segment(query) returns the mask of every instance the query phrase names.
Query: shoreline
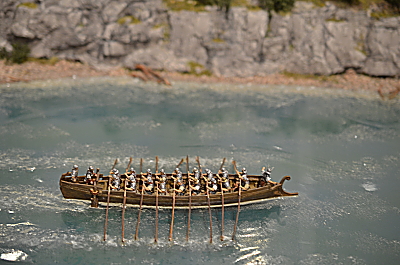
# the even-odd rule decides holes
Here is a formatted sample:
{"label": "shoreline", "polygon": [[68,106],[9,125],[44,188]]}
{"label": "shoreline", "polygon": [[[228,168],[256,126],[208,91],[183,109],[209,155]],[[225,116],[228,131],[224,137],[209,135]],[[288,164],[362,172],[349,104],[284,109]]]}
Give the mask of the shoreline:
{"label": "shoreline", "polygon": [[[171,81],[182,81],[200,83],[225,83],[229,84],[280,85],[294,85],[324,88],[351,90],[363,90],[374,91],[380,94],[382,98],[391,93],[396,97],[400,90],[400,79],[392,78],[384,78],[374,77],[358,74],[353,70],[348,70],[345,73],[331,76],[317,76],[307,75],[285,74],[277,73],[263,76],[245,77],[232,77],[200,76],[189,74],[170,72],[156,72],[164,78]],[[97,70],[88,65],[85,65],[78,62],[72,62],[61,60],[53,65],[34,62],[29,62],[19,65],[6,65],[4,60],[0,60],[0,84],[20,82],[27,82],[39,80],[56,79],[71,77],[77,77],[81,78],[92,77],[117,76],[137,77],[143,79],[143,73],[139,71],[131,71],[121,68],[115,68],[105,71]],[[147,82],[154,82],[157,80],[153,79]]]}

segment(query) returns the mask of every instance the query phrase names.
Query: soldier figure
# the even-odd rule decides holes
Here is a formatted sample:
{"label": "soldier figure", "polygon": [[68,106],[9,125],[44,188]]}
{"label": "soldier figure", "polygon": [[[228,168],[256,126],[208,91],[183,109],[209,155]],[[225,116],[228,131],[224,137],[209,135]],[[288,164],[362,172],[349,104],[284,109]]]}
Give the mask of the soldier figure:
{"label": "soldier figure", "polygon": [[269,183],[273,185],[276,184],[276,183],[271,180],[271,173],[274,168],[273,166],[272,168],[266,167],[268,168],[263,167],[261,171],[262,172],[262,176],[260,182],[260,186],[264,186]]}
{"label": "soldier figure", "polygon": [[145,172],[146,177],[142,178],[143,182],[144,180],[144,185],[143,187],[145,190],[147,194],[152,194],[153,190],[154,184],[152,176],[152,173],[150,169],[148,169],[146,174]]}
{"label": "soldier figure", "polygon": [[238,176],[241,178],[242,188],[242,190],[246,191],[247,190],[250,188],[250,182],[247,176],[247,172],[246,168],[243,168],[242,171],[241,175]]}
{"label": "soldier figure", "polygon": [[178,179],[178,181],[183,182],[182,173],[179,168],[176,168],[174,173],[172,174],[175,175],[177,176],[175,177],[171,177],[175,180],[176,179]]}
{"label": "soldier figure", "polygon": [[119,171],[115,168],[113,168],[110,173],[111,175],[112,181],[111,185],[111,189],[115,189],[119,190],[120,188],[120,182],[121,180]]}
{"label": "soldier figure", "polygon": [[211,170],[207,169],[206,168],[206,172],[207,178],[204,177],[204,178],[206,182],[206,189],[209,190],[210,193],[214,194],[216,193],[218,188],[216,179],[215,179]]}
{"label": "soldier figure", "polygon": [[127,184],[127,185],[126,189],[129,190],[136,191],[136,173],[133,167],[131,168],[129,173],[126,173],[127,179],[128,179]]}
{"label": "soldier figure", "polygon": [[193,172],[194,177],[190,176],[189,177],[191,181],[191,184],[189,181],[189,185],[192,190],[192,195],[198,195],[200,192],[200,173],[198,169],[194,167]]}
{"label": "soldier figure", "polygon": [[178,169],[180,168],[176,168],[174,173],[172,174],[177,176],[175,177],[172,176],[172,178],[178,187],[178,188],[173,189],[173,192],[177,192],[178,193],[177,195],[183,196],[185,191],[185,187],[183,181],[182,172]]}
{"label": "soldier figure", "polygon": [[207,180],[210,181],[214,178],[213,173],[212,174],[211,170],[207,169],[205,171],[206,173],[202,175],[206,175],[207,176]]}
{"label": "soldier figure", "polygon": [[193,172],[194,178],[195,178],[200,181],[200,177],[201,175],[199,170],[195,167],[193,170]]}
{"label": "soldier figure", "polygon": [[185,186],[182,180],[177,178],[176,181],[177,182],[176,185],[177,188],[176,188],[172,190],[178,194],[176,195],[183,196],[185,193]]}
{"label": "soldier figure", "polygon": [[231,189],[229,181],[229,175],[228,171],[224,168],[222,168],[220,172],[222,173],[222,177],[220,177],[220,182],[222,183],[222,187],[221,187],[223,192],[227,192],[231,191]]}
{"label": "soldier figure", "polygon": [[86,184],[93,184],[94,182],[94,175],[95,175],[93,166],[89,166],[89,167],[86,173],[84,180]]}
{"label": "soldier figure", "polygon": [[74,165],[72,169],[71,176],[71,178],[72,182],[76,182],[77,181],[78,173],[78,165]]}
{"label": "soldier figure", "polygon": [[210,179],[212,180],[207,181],[207,183],[206,187],[209,191],[211,194],[215,194],[216,193],[218,189],[217,182],[215,179],[215,178]]}
{"label": "soldier figure", "polygon": [[157,176],[156,174],[156,178],[158,182],[157,189],[159,193],[159,194],[164,195],[168,194],[167,193],[166,185],[167,177],[165,173],[164,169],[161,169],[159,175],[161,176]]}

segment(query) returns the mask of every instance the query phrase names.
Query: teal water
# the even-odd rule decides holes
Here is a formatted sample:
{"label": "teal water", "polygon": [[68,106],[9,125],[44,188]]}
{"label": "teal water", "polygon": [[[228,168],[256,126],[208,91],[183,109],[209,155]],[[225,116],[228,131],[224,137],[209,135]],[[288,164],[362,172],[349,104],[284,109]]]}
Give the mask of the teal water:
{"label": "teal water", "polygon": [[[400,253],[400,121],[400,100],[381,101],[378,94],[303,87],[176,83],[170,87],[123,78],[96,78],[80,80],[64,80],[0,85],[0,264],[5,263],[8,256],[19,257],[15,263],[52,264],[313,264],[398,264]],[[259,174],[262,166],[274,166],[272,177],[276,182],[286,175],[292,176],[292,180],[285,183],[285,190],[300,192],[298,197],[242,207],[235,241],[230,240],[236,215],[236,207],[226,208],[224,242],[219,240],[221,229],[221,210],[212,209],[213,244],[209,244],[209,222],[207,210],[193,210],[190,241],[186,243],[187,211],[176,211],[173,242],[168,241],[171,213],[167,209],[160,212],[159,244],[154,244],[155,210],[147,209],[142,212],[139,240],[134,240],[138,209],[127,208],[125,219],[126,245],[121,244],[121,205],[111,207],[107,241],[103,242],[105,207],[90,210],[88,203],[63,199],[58,186],[59,176],[78,163],[82,175],[90,164],[107,173],[115,159],[119,158],[118,168],[123,171],[131,155],[134,159],[133,165],[138,169],[140,157],[144,159],[144,167],[154,168],[156,154],[160,159],[160,166],[170,172],[180,160],[188,155],[193,167],[195,157],[200,156],[203,166],[216,171],[224,157],[246,167],[250,174]],[[232,172],[233,168],[229,163],[226,168]]]}

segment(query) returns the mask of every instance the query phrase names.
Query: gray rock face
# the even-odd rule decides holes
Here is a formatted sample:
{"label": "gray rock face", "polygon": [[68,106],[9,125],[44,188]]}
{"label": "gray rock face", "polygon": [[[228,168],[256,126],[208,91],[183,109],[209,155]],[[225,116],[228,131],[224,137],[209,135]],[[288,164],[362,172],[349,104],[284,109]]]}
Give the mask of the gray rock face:
{"label": "gray rock face", "polygon": [[285,70],[294,73],[329,75],[343,72],[350,67],[361,73],[376,76],[398,76],[400,72],[400,17],[375,20],[369,17],[366,12],[341,9],[329,3],[319,9],[307,2],[298,2],[290,15],[283,16],[272,13],[271,18],[266,11],[252,11],[239,7],[231,8],[228,14],[211,7],[205,12],[173,12],[166,9],[161,0],[144,0],[140,2],[127,0],[48,0],[36,1],[36,6],[22,3],[30,1],[2,0],[0,4],[0,46],[10,50],[12,41],[24,39],[31,47],[31,57],[48,57],[56,56],[62,59],[80,60],[102,69],[113,66],[122,66],[134,68],[136,64],[144,64],[154,69],[186,72],[191,70],[191,64],[210,71],[219,76],[247,76],[264,75]]}

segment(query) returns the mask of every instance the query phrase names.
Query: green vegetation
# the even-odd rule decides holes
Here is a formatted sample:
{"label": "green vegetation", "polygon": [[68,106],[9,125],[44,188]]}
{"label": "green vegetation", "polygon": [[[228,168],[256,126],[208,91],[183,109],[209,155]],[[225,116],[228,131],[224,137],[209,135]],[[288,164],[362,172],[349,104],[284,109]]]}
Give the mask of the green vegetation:
{"label": "green vegetation", "polygon": [[377,20],[381,20],[379,19],[384,18],[395,17],[400,15],[400,10],[398,11],[394,10],[396,9],[392,9],[390,10],[384,10],[377,12],[371,12],[371,17]]}
{"label": "green vegetation", "polygon": [[28,61],[31,62],[35,62],[46,65],[54,65],[58,62],[61,61],[56,57],[52,57],[48,59],[46,58],[33,58],[32,57],[28,58]]}
{"label": "green vegetation", "polygon": [[293,8],[295,1],[296,0],[260,0],[259,3],[260,7],[269,11],[275,10],[273,11],[277,12],[289,12]]}
{"label": "green vegetation", "polygon": [[399,14],[400,12],[400,0],[385,0],[388,4],[396,10],[397,14]]}
{"label": "green vegetation", "polygon": [[201,76],[204,75],[208,76],[212,76],[212,72],[204,67],[204,66],[196,62],[192,61],[188,62],[188,64],[190,68],[190,71],[187,73],[189,74],[197,76]]}
{"label": "green vegetation", "polygon": [[216,43],[225,43],[225,40],[224,40],[220,38],[214,38],[212,41]]}
{"label": "green vegetation", "polygon": [[189,11],[200,12],[205,11],[205,5],[201,4],[200,2],[188,0],[182,0],[184,1],[178,0],[163,0],[163,1],[170,10],[175,11],[180,11],[185,10]]}
{"label": "green vegetation", "polygon": [[126,16],[119,18],[117,21],[118,24],[123,25],[127,23],[132,24],[138,24],[142,22],[137,18],[133,16]]}
{"label": "green vegetation", "polygon": [[165,23],[159,23],[161,24],[157,24],[153,25],[152,29],[156,29],[163,28],[163,37],[164,41],[169,41],[170,37],[170,29],[169,24]]}
{"label": "green vegetation", "polygon": [[330,18],[325,20],[327,22],[345,22],[346,20],[334,18]]}
{"label": "green vegetation", "polygon": [[153,27],[151,28],[156,29],[161,28],[166,26],[166,24],[165,23],[161,23],[159,24],[153,25]]}
{"label": "green vegetation", "polygon": [[284,71],[281,73],[288,78],[299,79],[312,79],[320,81],[331,81],[335,82],[335,76],[327,76],[311,74],[301,74]]}
{"label": "green vegetation", "polygon": [[8,53],[6,49],[4,48],[6,47],[2,47],[0,50],[0,60],[6,59],[8,55]]}
{"label": "green vegetation", "polygon": [[6,63],[10,63],[21,64],[27,61],[28,60],[28,56],[30,52],[28,45],[20,43],[15,43],[13,44],[12,45],[13,49],[10,53],[4,48],[0,49],[0,59],[5,59]]}
{"label": "green vegetation", "polygon": [[[258,5],[254,6],[250,5],[248,0],[163,0],[166,5],[170,10],[177,11],[185,10],[199,12],[206,11],[205,6],[217,6],[219,10],[229,11],[230,7],[240,6],[245,7],[249,10],[259,10],[263,9],[268,11],[271,15],[272,10],[282,15],[284,15],[291,11],[295,4],[296,0],[259,0]],[[330,0],[336,5],[341,8],[347,8],[351,7],[357,9],[366,10],[372,6],[376,7],[377,11],[372,12],[372,16],[377,19],[385,17],[396,16],[400,15],[400,0]],[[312,2],[317,7],[323,7],[328,0],[301,0],[303,1]],[[335,20],[333,19],[328,21],[341,22],[341,20]]]}
{"label": "green vegetation", "polygon": [[23,2],[25,3],[21,3],[17,5],[17,7],[21,7],[21,6],[33,9],[36,9],[38,7],[36,3],[32,2]]}

